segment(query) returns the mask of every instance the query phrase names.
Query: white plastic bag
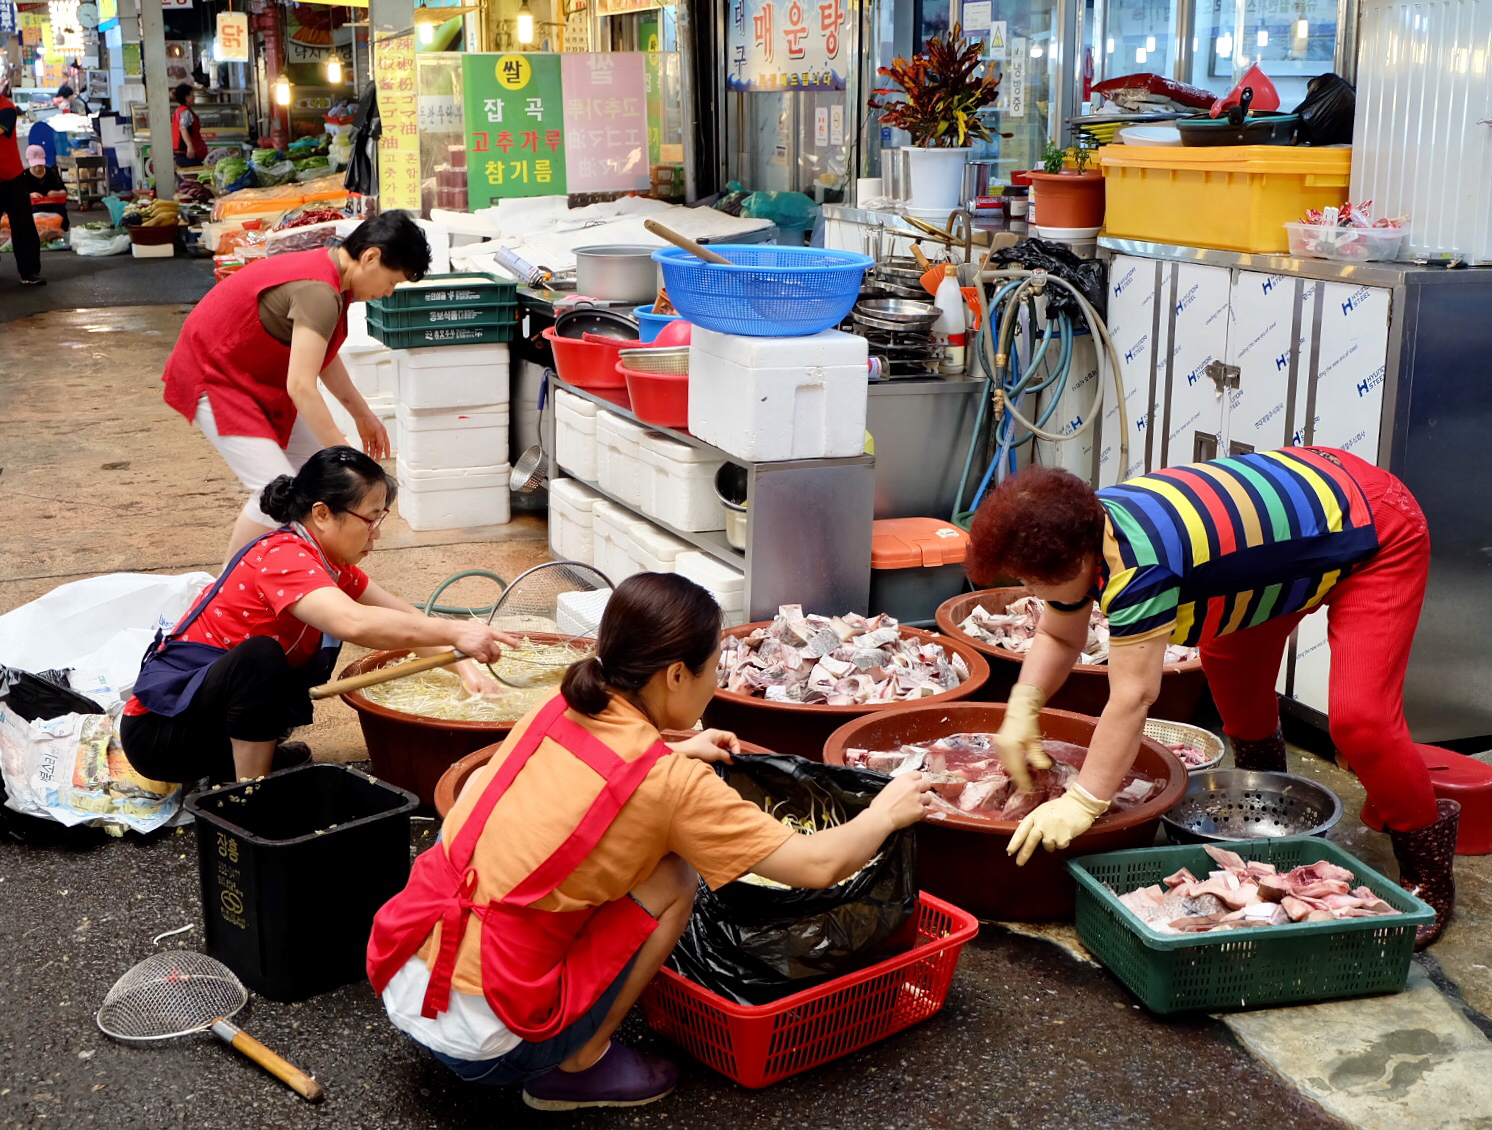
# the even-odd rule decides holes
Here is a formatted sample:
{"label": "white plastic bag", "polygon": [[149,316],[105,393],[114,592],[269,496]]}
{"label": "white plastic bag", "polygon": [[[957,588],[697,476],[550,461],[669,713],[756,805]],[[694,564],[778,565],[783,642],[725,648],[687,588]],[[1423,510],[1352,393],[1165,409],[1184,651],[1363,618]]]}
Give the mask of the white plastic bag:
{"label": "white plastic bag", "polygon": [[157,630],[170,630],[213,579],[209,573],[196,572],[178,575],[110,574],[68,583],[0,617],[0,664],[32,671],[73,668],[69,681],[73,688],[107,708],[129,694],[145,651]]}
{"label": "white plastic bag", "polygon": [[130,251],[131,241],[128,233],[115,229],[95,230],[79,225],[70,230],[70,247],[76,254],[84,256],[110,256],[124,253]]}

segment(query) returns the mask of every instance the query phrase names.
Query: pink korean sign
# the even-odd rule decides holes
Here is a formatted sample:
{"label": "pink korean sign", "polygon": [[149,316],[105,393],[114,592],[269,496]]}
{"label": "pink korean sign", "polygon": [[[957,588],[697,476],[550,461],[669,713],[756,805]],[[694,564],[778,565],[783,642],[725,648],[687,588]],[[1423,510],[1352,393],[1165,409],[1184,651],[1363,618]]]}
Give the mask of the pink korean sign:
{"label": "pink korean sign", "polygon": [[650,188],[650,180],[644,56],[640,53],[566,54],[561,56],[567,187],[571,193]]}

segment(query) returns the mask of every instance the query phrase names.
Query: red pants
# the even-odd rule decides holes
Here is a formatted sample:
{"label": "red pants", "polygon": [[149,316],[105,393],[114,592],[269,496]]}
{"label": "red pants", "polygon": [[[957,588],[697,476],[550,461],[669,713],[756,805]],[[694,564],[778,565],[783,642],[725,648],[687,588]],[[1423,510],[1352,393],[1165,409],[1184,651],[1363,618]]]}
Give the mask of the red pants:
{"label": "red pants", "polygon": [[[1324,597],[1331,662],[1328,711],[1330,735],[1340,754],[1357,775],[1389,828],[1407,831],[1426,827],[1438,818],[1428,769],[1412,740],[1403,713],[1403,684],[1427,582],[1430,548],[1426,520],[1417,502],[1396,476],[1350,456],[1348,469],[1363,488],[1374,515],[1380,550]],[[1201,644],[1201,661],[1228,735],[1246,742],[1270,737],[1280,722],[1275,684],[1285,645],[1305,613],[1297,612]]]}

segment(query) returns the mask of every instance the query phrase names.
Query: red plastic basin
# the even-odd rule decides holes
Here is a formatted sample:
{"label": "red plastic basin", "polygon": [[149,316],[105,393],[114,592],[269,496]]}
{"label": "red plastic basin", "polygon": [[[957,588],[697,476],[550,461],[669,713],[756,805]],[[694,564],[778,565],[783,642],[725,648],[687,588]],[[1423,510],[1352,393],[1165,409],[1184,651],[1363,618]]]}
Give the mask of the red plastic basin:
{"label": "red plastic basin", "polygon": [[[1456,851],[1460,855],[1492,855],[1492,767],[1474,758],[1430,745],[1417,744],[1416,749],[1429,771],[1435,796],[1440,799],[1453,799],[1461,804]],[[1371,799],[1364,803],[1361,814],[1363,824],[1375,830],[1383,830],[1383,821]]]}
{"label": "red plastic basin", "polygon": [[620,389],[626,387],[626,380],[617,370],[620,351],[625,348],[636,348],[639,342],[619,339],[604,339],[593,337],[590,341],[559,336],[552,326],[544,329],[541,335],[551,346],[558,375],[564,381],[577,387],[589,389]]}
{"label": "red plastic basin", "polygon": [[631,370],[618,361],[616,370],[624,377],[633,413],[640,421],[660,427],[686,429],[688,424],[688,397],[689,379],[687,374],[657,374]]}

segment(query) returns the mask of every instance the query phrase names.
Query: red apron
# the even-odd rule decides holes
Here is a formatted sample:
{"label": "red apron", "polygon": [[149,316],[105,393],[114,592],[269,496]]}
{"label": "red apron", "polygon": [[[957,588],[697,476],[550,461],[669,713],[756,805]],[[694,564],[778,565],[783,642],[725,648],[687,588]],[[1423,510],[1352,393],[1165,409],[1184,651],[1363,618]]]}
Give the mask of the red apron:
{"label": "red apron", "polygon": [[[554,1037],[588,1012],[658,925],[655,919],[631,897],[569,912],[537,911],[532,905],[552,893],[589,855],[657,761],[670,752],[660,739],[635,761],[626,761],[566,715],[567,702],[558,694],[535,718],[494,776],[452,843],[435,845],[416,859],[407,887],[381,908],[374,920],[368,951],[367,974],[380,995],[394,975],[422,948],[437,923],[442,923],[439,948],[432,968],[421,1015],[432,1019],[448,1007],[459,945],[474,913],[481,921],[482,988],[487,1003],[510,1031],[533,1043]],[[587,764],[606,784],[570,836],[537,869],[502,898],[480,906],[471,900],[478,879],[470,864],[478,840],[496,804],[546,736]]]}
{"label": "red apron", "polygon": [[[207,393],[219,434],[273,439],[282,448],[286,447],[298,412],[286,389],[291,350],[264,330],[257,307],[261,293],[284,283],[307,280],[324,281],[340,293],[341,282],[337,267],[325,249],[270,256],[234,273],[213,287],[187,318],[163,375],[166,403],[192,421],[201,395]],[[343,312],[328,344],[321,368],[333,361],[347,335],[345,301]]]}

